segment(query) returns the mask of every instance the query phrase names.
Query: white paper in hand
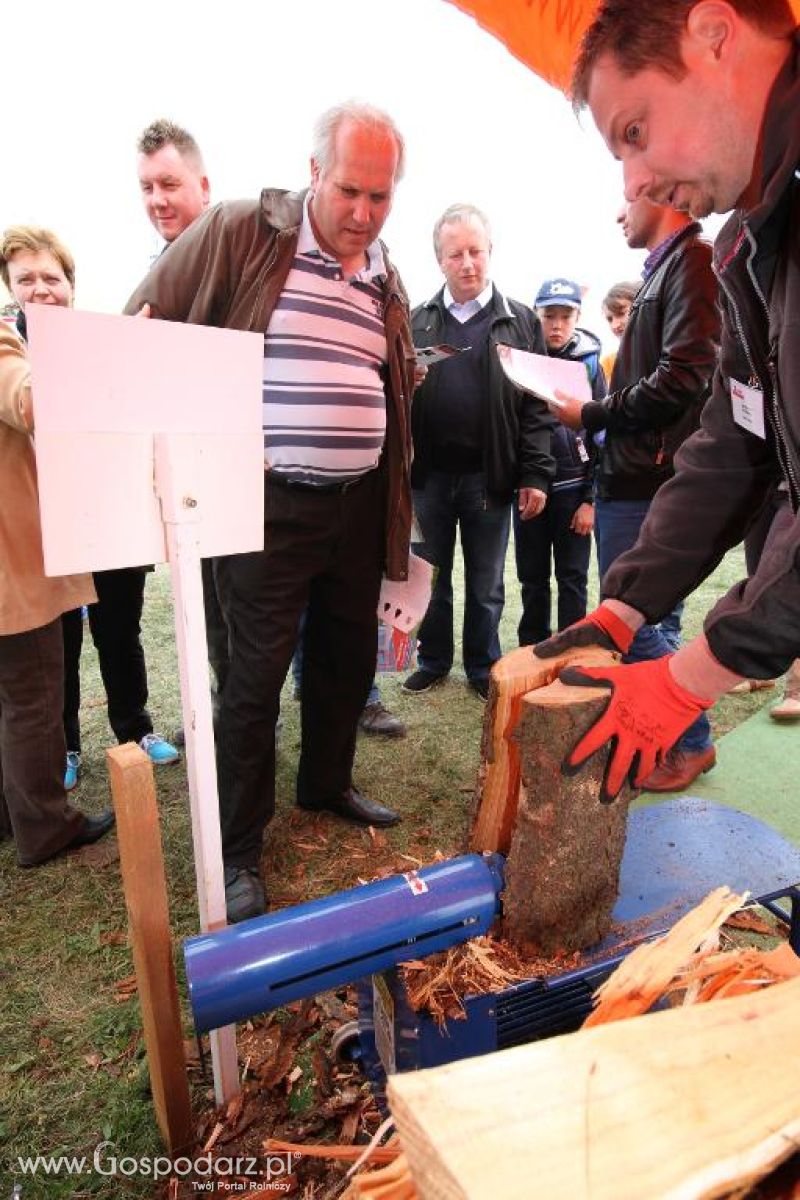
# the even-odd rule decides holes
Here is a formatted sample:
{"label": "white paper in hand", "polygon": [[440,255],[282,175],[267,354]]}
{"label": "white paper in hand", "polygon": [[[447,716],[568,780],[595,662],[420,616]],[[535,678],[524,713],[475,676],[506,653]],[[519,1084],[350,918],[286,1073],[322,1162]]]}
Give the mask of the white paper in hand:
{"label": "white paper in hand", "polygon": [[384,622],[404,632],[410,632],[423,618],[430,602],[433,569],[431,564],[414,554],[410,554],[408,579],[404,581],[383,580],[379,599],[378,616]]}
{"label": "white paper in hand", "polygon": [[522,390],[537,397],[553,408],[559,409],[564,405],[555,395],[556,389],[582,402],[586,402],[592,399],[591,389],[586,368],[583,363],[524,351],[502,344],[497,344],[497,352],[505,374],[513,384]]}
{"label": "white paper in hand", "polygon": [[438,362],[445,361],[471,348],[469,347],[455,347],[443,343],[432,346],[415,348],[415,356],[417,367],[424,367],[430,366]]}

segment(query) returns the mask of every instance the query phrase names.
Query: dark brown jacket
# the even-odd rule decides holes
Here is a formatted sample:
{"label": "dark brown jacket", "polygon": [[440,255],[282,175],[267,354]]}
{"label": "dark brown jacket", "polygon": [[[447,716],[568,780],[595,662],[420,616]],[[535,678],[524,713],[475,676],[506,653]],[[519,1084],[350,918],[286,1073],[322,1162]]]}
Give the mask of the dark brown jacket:
{"label": "dark brown jacket", "polygon": [[[728,668],[747,677],[770,678],[781,674],[800,653],[800,385],[800,33],[776,81],[765,114],[756,167],[761,183],[759,198],[748,212],[736,210],[719,235],[715,247],[715,269],[720,283],[723,323],[720,362],[699,431],[684,443],[676,458],[676,476],[658,492],[636,547],[619,558],[604,579],[604,592],[636,607],[650,622],[660,619],[710,575],[729,548],[739,544],[782,478],[787,482],[795,521],[762,557],[755,575],[732,588],[707,615],[704,629],[714,656]],[[762,439],[734,423],[730,393],[731,377],[763,391],[767,439]]]}
{"label": "dark brown jacket", "polygon": [[[265,188],[259,200],[243,200],[221,203],[199,218],[164,251],[126,305],[126,314],[136,313],[146,302],[154,318],[265,333],[295,256],[305,194]],[[386,440],[384,452],[388,489],[384,569],[391,580],[407,579],[411,516],[410,473],[410,399],[413,392],[414,353],[410,335],[408,301],[402,284],[384,249],[387,271],[384,287],[384,311],[388,364],[385,380],[386,402]]]}

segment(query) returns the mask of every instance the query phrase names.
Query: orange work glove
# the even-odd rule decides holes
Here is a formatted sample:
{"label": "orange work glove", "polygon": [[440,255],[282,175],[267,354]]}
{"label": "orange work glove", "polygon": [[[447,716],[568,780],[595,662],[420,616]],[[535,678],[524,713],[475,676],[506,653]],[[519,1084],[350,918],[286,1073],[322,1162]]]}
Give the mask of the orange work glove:
{"label": "orange work glove", "polygon": [[560,681],[569,684],[610,689],[609,701],[603,713],[567,756],[562,768],[567,775],[576,772],[592,754],[609,742],[611,746],[601,794],[601,801],[609,802],[615,798],[627,777],[634,786],[640,786],[659,761],[699,715],[713,704],[713,700],[700,699],[676,683],[670,670],[671,655],[654,660],[609,668],[566,667],[559,674]]}
{"label": "orange work glove", "polygon": [[566,651],[577,647],[598,646],[625,654],[628,651],[635,635],[629,626],[604,602],[586,617],[535,646],[533,651],[537,657],[544,658],[558,657]]}

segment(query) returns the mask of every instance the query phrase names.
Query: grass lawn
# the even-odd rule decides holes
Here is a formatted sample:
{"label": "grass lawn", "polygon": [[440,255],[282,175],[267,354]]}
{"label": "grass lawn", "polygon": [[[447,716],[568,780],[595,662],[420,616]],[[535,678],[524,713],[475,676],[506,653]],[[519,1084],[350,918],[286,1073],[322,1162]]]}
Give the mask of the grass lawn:
{"label": "grass lawn", "polygon": [[[16,1158],[41,1154],[91,1157],[100,1142],[112,1142],[107,1154],[142,1156],[160,1152],[139,1031],[139,1007],[125,982],[133,971],[118,864],[89,865],[76,855],[35,870],[19,870],[10,843],[1,844],[0,855],[0,1198],[10,1197],[13,1179],[23,1182],[21,1197],[151,1196],[152,1181],[106,1177],[99,1173],[22,1176]],[[371,840],[367,832],[293,810],[293,780],[299,741],[298,708],[286,687],[278,770],[278,815],[268,831],[263,871],[275,907],[354,885],[360,879],[430,861],[438,851],[447,857],[463,848],[479,750],[482,704],[467,688],[458,662],[448,683],[425,696],[402,695],[397,677],[382,677],[383,699],[408,722],[409,737],[399,742],[360,738],[355,780],[366,793],[401,810],[405,821],[398,827]],[[182,765],[158,770],[157,779],[175,941],[198,931],[186,778]],[[148,580],[144,632],[155,728],[169,735],[180,724],[176,661],[168,572],[162,568]],[[87,635],[82,664],[84,695],[82,712],[85,772],[74,799],[93,813],[110,802],[104,756],[110,737],[95,655]],[[744,573],[742,554],[735,551],[687,604],[684,630],[689,636],[699,630],[704,612]],[[716,737],[725,732],[776,695],[770,691],[724,699],[712,715]],[[508,602],[502,625],[503,648],[513,649],[520,603],[510,555],[507,574]],[[202,1084],[195,1099],[207,1103]]]}

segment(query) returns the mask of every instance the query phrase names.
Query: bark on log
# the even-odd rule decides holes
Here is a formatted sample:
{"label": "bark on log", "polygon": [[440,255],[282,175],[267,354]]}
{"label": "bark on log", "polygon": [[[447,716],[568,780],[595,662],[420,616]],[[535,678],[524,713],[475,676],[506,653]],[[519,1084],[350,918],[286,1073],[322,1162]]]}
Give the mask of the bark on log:
{"label": "bark on log", "polygon": [[618,662],[618,656],[598,647],[576,649],[556,658],[540,659],[535,656],[531,647],[521,647],[503,656],[494,664],[490,676],[490,686],[484,721],[481,761],[476,792],[476,810],[469,848],[476,852],[509,852],[516,820],[520,778],[518,748],[512,737],[520,715],[523,696],[533,690],[542,688],[553,682],[562,668],[572,664],[606,667]]}
{"label": "bark on log", "polygon": [[576,776],[564,776],[560,768],[564,758],[607,705],[607,693],[590,688],[568,686],[557,681],[523,697],[520,718],[513,736],[519,749],[521,777],[516,824],[507,861],[504,900],[504,933],[508,940],[525,953],[551,954],[582,949],[600,940],[611,928],[611,915],[617,896],[629,804],[634,792],[626,785],[613,803],[600,803],[600,792],[608,751],[596,753]]}

